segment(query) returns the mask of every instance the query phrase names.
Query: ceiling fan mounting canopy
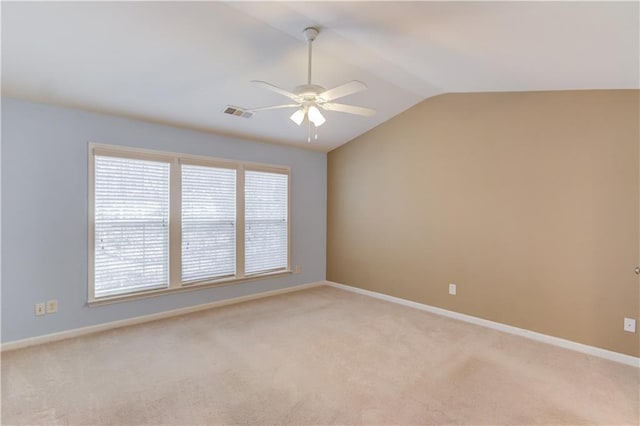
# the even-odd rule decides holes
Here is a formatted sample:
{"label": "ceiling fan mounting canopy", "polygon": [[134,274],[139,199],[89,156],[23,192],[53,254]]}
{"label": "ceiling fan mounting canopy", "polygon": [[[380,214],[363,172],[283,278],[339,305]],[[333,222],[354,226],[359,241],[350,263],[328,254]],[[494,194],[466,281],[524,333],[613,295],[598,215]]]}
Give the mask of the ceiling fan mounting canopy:
{"label": "ceiling fan mounting canopy", "polygon": [[319,34],[318,27],[306,27],[303,32],[308,44],[308,75],[307,84],[299,85],[291,92],[266,82],[255,80],[251,82],[258,84],[267,89],[291,99],[294,103],[247,109],[251,112],[284,108],[298,108],[289,118],[300,126],[306,119],[309,126],[307,140],[311,141],[311,126],[319,127],[326,121],[319,108],[330,111],[334,111],[366,116],[376,114],[373,109],[330,102],[336,99],[365,90],[367,86],[363,83],[355,80],[328,90],[321,86],[311,83],[312,59],[312,44]]}
{"label": "ceiling fan mounting canopy", "polygon": [[319,34],[319,30],[315,27],[308,27],[303,30],[303,34],[304,34],[307,41],[310,42],[314,41],[318,35]]}

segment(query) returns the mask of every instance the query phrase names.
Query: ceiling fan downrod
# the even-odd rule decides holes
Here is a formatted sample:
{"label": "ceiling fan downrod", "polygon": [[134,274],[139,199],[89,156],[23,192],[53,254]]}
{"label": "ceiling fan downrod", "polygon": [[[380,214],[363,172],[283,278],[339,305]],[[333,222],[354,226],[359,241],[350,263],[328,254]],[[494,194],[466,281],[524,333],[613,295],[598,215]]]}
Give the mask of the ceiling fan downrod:
{"label": "ceiling fan downrod", "polygon": [[304,29],[304,34],[308,44],[308,85],[311,85],[312,69],[312,44],[315,39],[319,33],[318,29],[314,27],[308,27]]}

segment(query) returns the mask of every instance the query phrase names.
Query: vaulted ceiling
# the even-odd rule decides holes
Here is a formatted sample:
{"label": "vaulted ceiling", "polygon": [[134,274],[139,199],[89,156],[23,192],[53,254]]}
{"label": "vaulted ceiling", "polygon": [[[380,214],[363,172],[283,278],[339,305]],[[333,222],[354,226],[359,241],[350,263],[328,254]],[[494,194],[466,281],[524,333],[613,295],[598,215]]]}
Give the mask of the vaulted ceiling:
{"label": "vaulted ceiling", "polygon": [[[327,151],[345,143],[426,98],[446,92],[465,92],[640,88],[639,4],[635,2],[81,2],[2,2],[2,95],[114,114],[253,139]],[[346,103],[375,108],[378,114],[370,118],[326,111],[327,122],[318,129],[318,141],[306,142],[307,129],[287,119],[293,110],[261,111],[249,119],[222,114],[226,104],[248,108],[281,103],[288,99],[251,84],[249,80],[264,80],[289,90],[306,81],[307,47],[301,30],[313,24],[322,31],[314,44],[313,82],[328,88],[356,79],[368,84],[368,90],[339,100]]]}

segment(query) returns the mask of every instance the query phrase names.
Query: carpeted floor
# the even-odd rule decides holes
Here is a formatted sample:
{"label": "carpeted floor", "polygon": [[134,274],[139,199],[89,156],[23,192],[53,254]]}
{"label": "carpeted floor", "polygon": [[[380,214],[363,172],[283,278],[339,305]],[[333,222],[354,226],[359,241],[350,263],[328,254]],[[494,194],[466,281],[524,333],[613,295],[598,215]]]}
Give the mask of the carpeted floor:
{"label": "carpeted floor", "polygon": [[206,311],[2,354],[2,424],[461,424],[639,424],[639,386],[638,369],[332,288],[321,287]]}

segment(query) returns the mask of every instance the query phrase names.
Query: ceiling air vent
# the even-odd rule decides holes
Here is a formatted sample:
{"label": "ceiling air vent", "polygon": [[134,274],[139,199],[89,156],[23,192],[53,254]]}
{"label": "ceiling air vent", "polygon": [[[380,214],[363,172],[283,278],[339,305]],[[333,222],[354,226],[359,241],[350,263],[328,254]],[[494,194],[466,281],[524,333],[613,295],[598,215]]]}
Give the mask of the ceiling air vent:
{"label": "ceiling air vent", "polygon": [[224,113],[244,118],[250,118],[252,117],[254,113],[246,110],[242,108],[227,105],[224,110]]}

